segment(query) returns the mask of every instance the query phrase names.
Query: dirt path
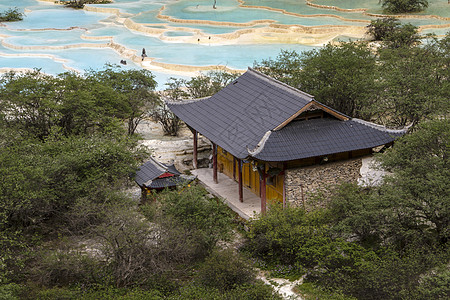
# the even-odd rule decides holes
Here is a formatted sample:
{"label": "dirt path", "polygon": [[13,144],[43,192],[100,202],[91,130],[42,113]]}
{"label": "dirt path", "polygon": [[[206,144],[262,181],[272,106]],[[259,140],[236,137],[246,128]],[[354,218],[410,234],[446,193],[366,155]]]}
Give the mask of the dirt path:
{"label": "dirt path", "polygon": [[290,281],[286,279],[280,278],[268,278],[264,272],[260,272],[258,276],[258,278],[262,280],[265,284],[272,286],[274,290],[278,292],[283,298],[283,299],[290,300],[302,300],[301,296],[297,294],[293,291],[293,288],[297,285],[302,283],[303,279],[302,277],[301,279],[294,281]]}

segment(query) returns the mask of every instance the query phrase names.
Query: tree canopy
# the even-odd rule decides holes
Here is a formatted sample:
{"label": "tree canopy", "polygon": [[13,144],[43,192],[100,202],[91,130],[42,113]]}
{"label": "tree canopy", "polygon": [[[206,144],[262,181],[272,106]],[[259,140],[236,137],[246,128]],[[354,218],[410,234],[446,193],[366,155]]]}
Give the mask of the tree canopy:
{"label": "tree canopy", "polygon": [[[342,43],[338,45],[329,44],[318,50],[313,50],[299,54],[294,51],[282,51],[276,59],[269,59],[254,63],[254,67],[263,73],[313,95],[319,101],[352,117],[362,118],[393,126],[404,126],[412,123],[416,124],[421,120],[429,118],[437,114],[448,112],[449,106],[448,68],[449,64],[448,49],[450,34],[440,40],[430,38],[424,46],[417,43],[416,28],[408,24],[398,27],[395,21],[390,19],[381,23],[393,23],[394,33],[375,33],[384,36],[381,47],[376,50],[369,47],[367,43],[361,42]],[[374,30],[382,26],[375,24]]]}
{"label": "tree canopy", "polygon": [[128,123],[128,134],[133,134],[138,123],[158,101],[158,97],[154,92],[156,84],[151,73],[145,70],[121,70],[114,66],[107,66],[105,70],[99,71],[90,71],[83,75],[69,72],[60,74],[55,77],[44,74],[37,70],[24,73],[9,72],[0,79],[0,98],[3,108],[0,114],[9,115],[4,120],[9,126],[13,126],[24,134],[31,134],[41,139],[45,139],[51,132],[56,130],[60,131],[66,136],[74,134],[84,134],[96,132],[106,132],[115,127],[120,127],[122,121]]}
{"label": "tree canopy", "polygon": [[404,24],[402,25],[398,19],[391,17],[384,18],[378,19],[372,21],[367,27],[367,33],[372,36],[374,40],[383,41],[387,47],[393,48],[408,47],[414,46],[414,45],[419,43],[420,38],[418,34],[418,28],[410,24]]}
{"label": "tree canopy", "polygon": [[421,11],[427,8],[428,6],[428,1],[426,0],[382,0],[381,2],[382,6],[386,12],[391,13],[408,13]]}
{"label": "tree canopy", "polygon": [[363,115],[362,108],[368,95],[373,92],[373,84],[375,72],[375,55],[366,46],[355,43],[346,43],[336,46],[329,44],[317,50],[308,51],[301,54],[294,52],[282,51],[276,60],[270,59],[254,64],[255,68],[275,78],[300,89],[315,96],[316,99],[329,106],[345,114],[356,117],[360,117]]}

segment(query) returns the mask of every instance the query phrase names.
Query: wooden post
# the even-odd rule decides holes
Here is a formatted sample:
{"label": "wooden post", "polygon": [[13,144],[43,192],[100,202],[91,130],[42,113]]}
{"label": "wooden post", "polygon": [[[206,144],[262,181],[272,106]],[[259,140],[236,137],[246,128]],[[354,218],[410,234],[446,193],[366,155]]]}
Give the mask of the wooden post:
{"label": "wooden post", "polygon": [[261,214],[263,214],[263,216],[266,212],[266,175],[264,170],[262,177],[262,179],[260,175],[260,182],[261,200]]}
{"label": "wooden post", "polygon": [[233,179],[236,180],[236,159],[233,155]]}
{"label": "wooden post", "polygon": [[214,183],[218,184],[217,173],[217,145],[215,143],[211,143],[213,144],[213,179]]}
{"label": "wooden post", "polygon": [[196,169],[198,168],[198,156],[197,152],[198,144],[198,134],[196,130],[193,130],[193,168]]}
{"label": "wooden post", "polygon": [[239,192],[239,198],[240,202],[243,202],[243,186],[242,169],[242,160],[240,159],[238,159],[238,182],[239,188],[238,186]]}

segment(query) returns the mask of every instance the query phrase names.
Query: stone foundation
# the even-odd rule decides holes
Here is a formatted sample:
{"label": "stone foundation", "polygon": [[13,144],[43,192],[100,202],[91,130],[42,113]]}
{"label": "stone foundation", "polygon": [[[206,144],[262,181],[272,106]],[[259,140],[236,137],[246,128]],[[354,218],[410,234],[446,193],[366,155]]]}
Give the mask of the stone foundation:
{"label": "stone foundation", "polygon": [[[327,196],[332,188],[343,182],[356,182],[360,176],[360,171],[362,164],[362,157],[358,158],[307,167],[290,169],[286,170],[285,188],[286,190],[286,203],[295,206],[303,206],[308,210],[314,207],[321,206],[325,206],[327,202]],[[323,196],[313,197],[322,191]]]}

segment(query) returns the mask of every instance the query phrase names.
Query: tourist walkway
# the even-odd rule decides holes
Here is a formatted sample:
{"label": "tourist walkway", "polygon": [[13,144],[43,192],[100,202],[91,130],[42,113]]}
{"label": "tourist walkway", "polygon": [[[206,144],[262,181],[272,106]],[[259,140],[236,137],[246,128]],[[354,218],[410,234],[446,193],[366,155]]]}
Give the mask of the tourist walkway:
{"label": "tourist walkway", "polygon": [[243,218],[247,220],[260,213],[261,209],[261,202],[260,198],[245,187],[243,189],[243,202],[239,202],[238,183],[222,173],[218,173],[218,184],[214,183],[213,178],[213,170],[209,168],[193,169],[192,174],[196,175],[200,181],[210,193],[218,197],[223,198],[230,208],[237,213]]}

